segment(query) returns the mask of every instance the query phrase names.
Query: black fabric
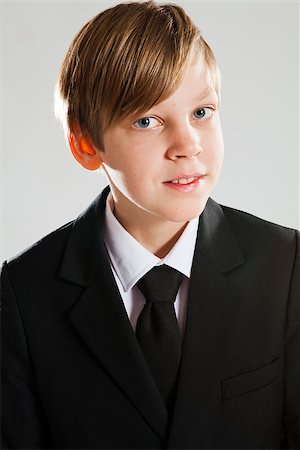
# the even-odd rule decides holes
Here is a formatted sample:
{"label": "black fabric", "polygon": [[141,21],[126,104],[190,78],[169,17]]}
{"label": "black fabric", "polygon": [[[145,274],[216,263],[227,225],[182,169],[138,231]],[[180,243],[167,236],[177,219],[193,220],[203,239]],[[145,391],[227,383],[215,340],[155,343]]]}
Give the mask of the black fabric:
{"label": "black fabric", "polygon": [[137,284],[146,299],[146,303],[138,319],[136,329],[136,335],[164,401],[168,407],[175,383],[179,367],[181,355],[181,339],[174,307],[176,296],[181,283],[183,275],[176,270],[166,265],[153,267]]}
{"label": "black fabric", "polygon": [[201,216],[192,266],[187,308],[186,323],[173,416],[168,424],[168,413],[135,335],[118,289],[103,240],[103,222],[108,188],[85,212],[75,220],[45,237],[38,243],[4,264],[1,277],[1,420],[2,448],[77,449],[259,449],[300,448],[300,233],[262,220],[247,213],[223,206],[209,199]]}

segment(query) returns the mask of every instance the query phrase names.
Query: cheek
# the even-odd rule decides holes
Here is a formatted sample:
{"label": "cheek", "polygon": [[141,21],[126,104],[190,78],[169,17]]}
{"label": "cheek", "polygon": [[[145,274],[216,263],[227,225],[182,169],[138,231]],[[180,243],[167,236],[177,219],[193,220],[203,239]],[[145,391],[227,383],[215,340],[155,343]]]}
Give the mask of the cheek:
{"label": "cheek", "polygon": [[149,166],[133,156],[132,158],[121,158],[116,160],[114,164],[103,163],[104,168],[108,176],[109,180],[122,194],[131,199],[133,199],[139,194],[143,195],[144,191],[149,191],[149,171],[145,169]]}
{"label": "cheek", "polygon": [[224,144],[223,140],[222,133],[217,132],[210,136],[206,143],[205,147],[206,153],[206,162],[210,168],[214,172],[219,172],[222,165],[224,154]]}

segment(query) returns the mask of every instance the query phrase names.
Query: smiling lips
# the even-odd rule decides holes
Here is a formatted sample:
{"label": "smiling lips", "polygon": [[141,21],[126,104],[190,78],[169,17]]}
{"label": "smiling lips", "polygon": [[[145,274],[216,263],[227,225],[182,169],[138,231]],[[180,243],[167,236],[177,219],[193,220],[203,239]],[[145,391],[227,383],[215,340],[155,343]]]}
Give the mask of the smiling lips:
{"label": "smiling lips", "polygon": [[187,174],[181,175],[166,182],[165,183],[179,184],[184,185],[189,184],[200,178],[202,178],[206,175],[204,174],[199,173],[195,173],[193,174]]}
{"label": "smiling lips", "polygon": [[177,191],[184,192],[190,192],[197,188],[201,182],[203,182],[204,179],[206,175],[198,174],[194,174],[196,175],[191,175],[181,176],[164,183],[167,186]]}
{"label": "smiling lips", "polygon": [[199,178],[200,177],[192,177],[188,178],[183,178],[175,179],[169,182],[177,184],[179,183],[180,184],[188,184]]}

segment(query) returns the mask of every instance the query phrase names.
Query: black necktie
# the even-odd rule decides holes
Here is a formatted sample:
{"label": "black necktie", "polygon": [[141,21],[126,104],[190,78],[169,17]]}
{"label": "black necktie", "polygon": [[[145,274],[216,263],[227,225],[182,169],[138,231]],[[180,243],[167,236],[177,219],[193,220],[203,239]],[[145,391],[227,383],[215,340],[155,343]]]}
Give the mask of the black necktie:
{"label": "black necktie", "polygon": [[181,273],[174,269],[165,265],[155,267],[146,274],[137,284],[146,299],[146,303],[138,319],[136,329],[136,335],[157,385],[166,404],[168,406],[175,383],[180,362],[181,352],[181,339],[174,307],[174,302],[183,277]]}

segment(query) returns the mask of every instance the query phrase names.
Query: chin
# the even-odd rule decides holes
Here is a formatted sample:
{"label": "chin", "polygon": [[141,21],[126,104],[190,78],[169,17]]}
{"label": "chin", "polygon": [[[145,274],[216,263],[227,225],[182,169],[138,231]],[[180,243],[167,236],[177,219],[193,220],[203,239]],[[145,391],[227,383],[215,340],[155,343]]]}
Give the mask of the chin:
{"label": "chin", "polygon": [[170,214],[166,214],[166,215],[169,220],[173,222],[187,222],[201,215],[206,205],[208,199],[207,199],[197,203],[197,205],[188,207],[182,207],[177,209],[179,210],[173,210],[168,213]]}

